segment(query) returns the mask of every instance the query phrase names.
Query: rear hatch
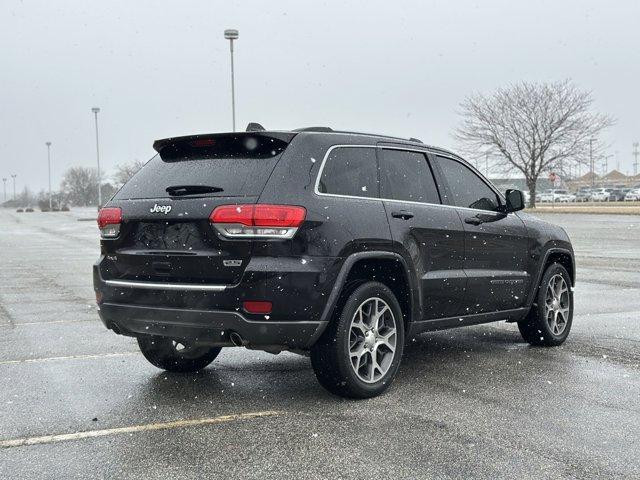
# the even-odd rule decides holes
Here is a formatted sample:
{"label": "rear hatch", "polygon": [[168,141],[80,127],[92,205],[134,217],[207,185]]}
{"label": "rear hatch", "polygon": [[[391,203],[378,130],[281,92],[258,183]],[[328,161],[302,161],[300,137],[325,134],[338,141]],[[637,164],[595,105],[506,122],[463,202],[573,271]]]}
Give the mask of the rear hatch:
{"label": "rear hatch", "polygon": [[244,239],[222,239],[210,225],[209,218],[215,207],[222,205],[256,203],[268,179],[284,151],[295,134],[258,132],[185,137],[156,141],[153,146],[159,153],[127,182],[107,206],[121,208],[123,214],[117,239],[101,241],[104,257],[100,267],[102,278],[109,280],[188,284],[214,284],[227,285],[239,282],[250,258],[253,241]]}

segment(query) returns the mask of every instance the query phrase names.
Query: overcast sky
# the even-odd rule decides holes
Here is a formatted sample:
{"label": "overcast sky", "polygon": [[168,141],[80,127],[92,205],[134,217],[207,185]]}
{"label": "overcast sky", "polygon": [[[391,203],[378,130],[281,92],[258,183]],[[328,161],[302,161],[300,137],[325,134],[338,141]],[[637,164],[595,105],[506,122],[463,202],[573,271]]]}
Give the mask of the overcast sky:
{"label": "overcast sky", "polygon": [[153,156],[152,140],[175,135],[231,130],[229,46],[222,33],[225,28],[239,28],[240,38],[236,45],[237,126],[242,129],[252,120],[274,130],[316,125],[418,138],[428,143],[455,149],[451,134],[457,122],[456,111],[461,100],[472,91],[487,92],[515,81],[552,81],[571,78],[582,88],[593,91],[597,109],[615,117],[618,123],[607,134],[611,149],[623,172],[632,171],[632,143],[640,139],[640,0],[597,1],[419,1],[304,2],[300,1],[180,1],[0,0],[0,177],[18,174],[18,190],[26,184],[36,191],[47,186],[46,141],[52,141],[53,184],[56,189],[66,168],[74,165],[95,166],[95,140],[91,106],[99,106],[101,158],[108,174],[116,164]]}

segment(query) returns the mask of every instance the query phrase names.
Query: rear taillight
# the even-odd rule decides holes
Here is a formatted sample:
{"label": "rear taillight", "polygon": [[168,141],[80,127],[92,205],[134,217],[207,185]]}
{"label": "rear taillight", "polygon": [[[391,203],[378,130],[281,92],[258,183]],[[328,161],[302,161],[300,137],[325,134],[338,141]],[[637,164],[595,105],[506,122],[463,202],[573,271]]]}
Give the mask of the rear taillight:
{"label": "rear taillight", "polygon": [[267,238],[288,239],[294,236],[298,228],[303,222],[306,216],[306,209],[301,206],[257,204],[241,204],[239,205],[225,205],[216,207],[210,215],[210,221],[220,234],[226,237],[239,238]]}
{"label": "rear taillight", "polygon": [[106,207],[99,210],[97,221],[102,238],[109,239],[118,237],[120,230],[120,226],[122,219],[122,210],[118,207]]}

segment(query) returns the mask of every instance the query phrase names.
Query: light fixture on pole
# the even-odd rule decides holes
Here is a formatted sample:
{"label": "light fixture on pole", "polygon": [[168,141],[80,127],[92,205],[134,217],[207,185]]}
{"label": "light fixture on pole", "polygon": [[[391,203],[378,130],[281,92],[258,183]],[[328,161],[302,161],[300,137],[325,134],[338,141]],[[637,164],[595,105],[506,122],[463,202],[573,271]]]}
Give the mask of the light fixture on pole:
{"label": "light fixture on pole", "polygon": [[95,123],[96,148],[97,167],[98,187],[98,208],[100,208],[102,204],[101,197],[101,181],[100,164],[99,145],[98,122],[98,114],[100,111],[100,107],[92,107],[91,111],[94,113]]}
{"label": "light fixture on pole", "polygon": [[235,102],[235,95],[234,72],[234,53],[233,42],[239,38],[239,34],[238,30],[234,29],[226,29],[224,32],[224,38],[230,41],[231,72],[231,87],[232,109],[232,128],[235,133],[236,127]]}
{"label": "light fixture on pole", "polygon": [[51,178],[51,168],[50,153],[50,149],[52,142],[48,141],[45,143],[47,147],[48,169],[48,179],[49,201],[49,211],[53,210],[52,209],[52,199]]}

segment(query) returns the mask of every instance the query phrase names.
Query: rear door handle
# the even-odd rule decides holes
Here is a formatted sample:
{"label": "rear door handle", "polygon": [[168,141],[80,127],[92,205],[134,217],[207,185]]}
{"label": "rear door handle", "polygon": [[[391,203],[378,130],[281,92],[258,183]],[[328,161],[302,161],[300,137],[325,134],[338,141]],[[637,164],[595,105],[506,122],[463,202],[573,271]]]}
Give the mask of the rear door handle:
{"label": "rear door handle", "polygon": [[414,214],[412,212],[404,210],[400,210],[402,211],[395,211],[391,213],[392,217],[395,218],[399,218],[405,220],[406,220],[410,219],[414,217]]}
{"label": "rear door handle", "polygon": [[483,220],[477,217],[467,217],[469,218],[465,218],[464,222],[471,225],[479,225],[483,223]]}

